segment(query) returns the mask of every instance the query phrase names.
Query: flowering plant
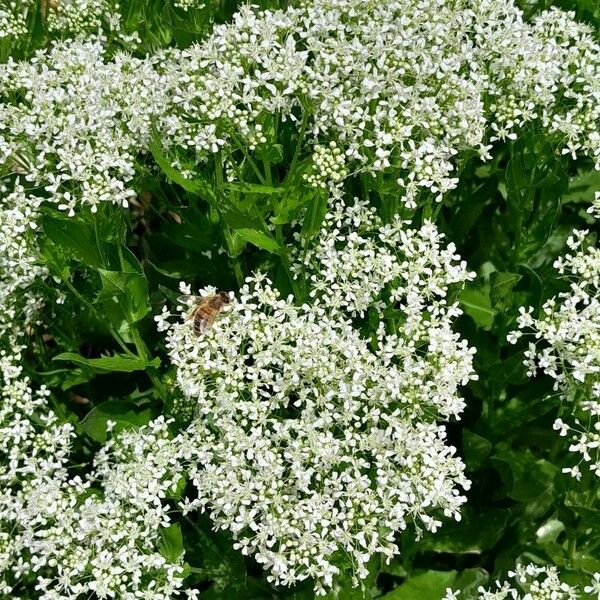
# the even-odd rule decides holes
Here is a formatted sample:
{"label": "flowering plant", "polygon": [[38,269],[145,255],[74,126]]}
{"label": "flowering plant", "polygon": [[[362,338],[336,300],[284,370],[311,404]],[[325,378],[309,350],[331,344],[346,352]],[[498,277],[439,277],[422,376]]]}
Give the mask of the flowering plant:
{"label": "flowering plant", "polygon": [[165,600],[188,598],[451,600],[600,598],[599,462],[600,458],[600,321],[598,231],[600,208],[600,11],[589,1],[399,0],[262,0],[238,7],[233,0],[25,0],[0,6],[0,594],[1,598]]}

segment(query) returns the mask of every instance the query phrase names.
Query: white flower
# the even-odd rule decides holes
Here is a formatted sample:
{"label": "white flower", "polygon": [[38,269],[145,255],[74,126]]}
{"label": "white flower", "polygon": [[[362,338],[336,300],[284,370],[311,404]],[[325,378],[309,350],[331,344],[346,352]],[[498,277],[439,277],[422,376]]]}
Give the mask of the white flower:
{"label": "white flower", "polygon": [[[538,566],[530,563],[528,564],[518,564],[514,571],[508,571],[509,581],[495,581],[495,588],[487,589],[482,586],[478,588],[477,600],[576,600],[580,597],[578,588],[567,584],[560,579],[556,566]],[[447,598],[454,598],[450,594]],[[585,588],[586,593],[589,588]]]}
{"label": "white flower", "polygon": [[[242,554],[251,554],[270,571],[269,581],[287,586],[312,576],[319,594],[330,586],[341,565],[334,559],[340,550],[350,556],[357,578],[367,577],[366,563],[375,552],[390,558],[398,552],[393,536],[410,522],[434,532],[442,523],[429,514],[438,507],[448,517],[460,519],[459,508],[465,499],[458,487],[468,488],[461,461],[445,440],[445,429],[434,421],[459,415],[464,406],[457,389],[472,377],[472,351],[450,330],[451,321],[460,311],[444,302],[448,286],[469,277],[452,248],[441,249],[440,237],[430,223],[417,233],[404,228],[401,222],[384,229],[362,204],[337,206],[328,217],[328,225],[341,221],[331,235],[339,241],[324,254],[315,249],[306,268],[328,280],[327,291],[319,285],[319,276],[312,278],[317,293],[310,305],[297,306],[280,297],[263,275],[248,279],[237,300],[204,336],[196,337],[188,320],[171,325],[166,341],[183,395],[196,401],[196,418],[186,432],[193,455],[191,475],[198,497],[184,502],[184,510],[207,510],[218,527],[230,529]],[[374,349],[358,334],[342,311],[354,312],[357,306],[352,292],[360,281],[374,291],[362,299],[359,307],[378,306],[377,294],[389,283],[386,302],[399,304],[397,328],[393,335],[380,326]],[[363,253],[363,231],[371,227],[373,237],[387,240],[389,247],[379,241],[385,264],[395,256],[400,265],[388,282],[376,266],[376,251]],[[356,271],[344,270],[344,255],[354,241],[357,251]],[[330,231],[324,229],[317,248],[325,244]],[[348,223],[355,223],[360,234],[347,233]]]}
{"label": "white flower", "polygon": [[0,564],[3,575],[0,592],[9,596],[13,587],[18,588],[22,579],[37,578],[38,597],[43,600],[67,597],[87,597],[94,591],[101,597],[146,598],[165,600],[182,587],[181,563],[169,564],[158,552],[161,528],[171,524],[164,495],[179,482],[185,463],[183,453],[186,447],[177,438],[171,439],[165,419],[160,418],[138,431],[123,432],[108,443],[96,456],[95,468],[86,480],[71,475],[68,468],[74,430],[72,425],[62,423],[47,405],[48,390],[43,387],[34,392],[20,365],[22,348],[13,345],[11,351],[0,351]]}
{"label": "white flower", "polygon": [[[543,306],[539,318],[533,318],[533,309],[521,309],[517,322],[520,330],[512,334],[509,339],[514,341],[526,333],[534,337],[525,356],[529,375],[533,376],[539,371],[553,378],[557,389],[565,403],[575,402],[575,409],[586,419],[570,419],[568,424],[561,418],[557,419],[553,427],[562,436],[568,436],[571,441],[570,451],[579,453],[591,471],[600,477],[600,250],[589,244],[584,231],[574,231],[567,243],[570,252],[556,260],[554,265],[560,274],[570,281],[570,289],[547,301]],[[563,469],[577,478],[581,477],[580,468]]]}

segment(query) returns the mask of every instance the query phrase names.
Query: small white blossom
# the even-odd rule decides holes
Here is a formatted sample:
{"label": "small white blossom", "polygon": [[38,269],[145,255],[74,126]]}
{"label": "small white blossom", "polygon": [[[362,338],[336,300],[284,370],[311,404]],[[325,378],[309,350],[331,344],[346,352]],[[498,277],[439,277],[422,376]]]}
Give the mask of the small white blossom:
{"label": "small white blossom", "polygon": [[[574,231],[566,243],[570,252],[556,260],[554,265],[559,274],[570,281],[570,288],[547,301],[543,306],[539,318],[534,318],[532,308],[522,308],[517,321],[519,328],[508,337],[513,344],[523,335],[530,335],[533,339],[524,355],[529,376],[534,376],[539,371],[555,379],[555,387],[565,403],[575,403],[575,408],[584,419],[571,418],[568,423],[562,418],[557,419],[553,427],[562,436],[567,436],[571,440],[570,451],[578,453],[591,471],[600,477],[600,250],[588,243],[585,231]],[[563,470],[578,479],[582,476],[579,467]]]}
{"label": "small white blossom", "polygon": [[477,600],[578,600],[580,596],[578,588],[561,581],[557,568],[553,566],[538,566],[531,563],[527,564],[518,564],[514,571],[508,571],[509,580],[495,582],[495,587],[486,589],[482,585],[478,589]]}
{"label": "small white blossom", "polygon": [[[243,554],[251,554],[270,571],[269,580],[285,586],[312,577],[318,593],[325,593],[340,569],[334,558],[341,550],[351,558],[357,579],[367,577],[366,563],[376,552],[390,558],[398,552],[393,536],[411,521],[420,529],[435,531],[442,523],[429,514],[437,508],[447,517],[460,519],[459,508],[465,499],[458,487],[469,488],[462,462],[445,440],[445,428],[434,421],[460,415],[464,405],[457,388],[473,377],[472,352],[450,329],[451,320],[461,311],[444,303],[448,284],[464,281],[469,275],[451,247],[441,249],[440,237],[430,223],[417,233],[404,228],[402,222],[384,229],[366,207],[358,202],[353,209],[340,204],[328,218],[329,227],[339,218],[340,229],[330,234],[338,240],[324,254],[315,249],[307,268],[328,278],[327,292],[316,275],[312,280],[318,293],[310,303],[299,307],[280,297],[263,274],[248,279],[234,303],[205,335],[197,338],[188,320],[171,325],[166,341],[182,393],[196,402],[196,418],[186,432],[195,453],[190,475],[198,496],[183,503],[185,510],[207,510],[218,527],[230,530]],[[376,296],[388,282],[386,301],[399,306],[397,331],[387,334],[382,322],[374,351],[342,313],[377,304]],[[370,227],[381,245],[381,256],[396,257],[400,264],[389,283],[376,268],[369,268],[376,255],[356,253],[354,274],[341,268],[352,239],[346,228],[353,222],[362,236]],[[363,282],[373,291],[356,306],[354,297],[343,290],[355,290]],[[329,239],[328,229],[323,230],[320,245]],[[424,307],[429,307],[430,317],[424,317]]]}

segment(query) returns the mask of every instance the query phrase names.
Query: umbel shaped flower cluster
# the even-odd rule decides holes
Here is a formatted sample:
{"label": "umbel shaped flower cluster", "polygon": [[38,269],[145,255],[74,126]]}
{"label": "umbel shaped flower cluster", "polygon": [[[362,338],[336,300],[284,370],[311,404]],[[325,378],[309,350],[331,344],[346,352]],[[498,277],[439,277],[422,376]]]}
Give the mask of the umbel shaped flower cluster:
{"label": "umbel shaped flower cluster", "polygon": [[[322,594],[342,567],[353,569],[356,584],[368,574],[366,564],[376,552],[390,558],[399,551],[394,536],[410,522],[432,532],[440,526],[440,515],[460,519],[459,506],[466,500],[459,489],[470,486],[463,473],[464,465],[446,441],[445,429],[435,420],[460,414],[463,404],[456,389],[472,377],[472,351],[448,328],[453,316],[460,312],[454,306],[442,317],[445,291],[439,264],[457,258],[438,247],[439,236],[430,224],[422,231],[406,235],[405,244],[395,249],[399,267],[394,273],[390,306],[422,302],[431,309],[430,317],[422,316],[419,324],[413,322],[418,308],[406,316],[398,309],[398,323],[405,322],[394,334],[387,334],[383,322],[373,343],[362,338],[351,322],[323,297],[309,305],[295,306],[290,299],[281,298],[264,276],[249,278],[234,303],[210,331],[198,339],[188,320],[170,325],[167,311],[158,320],[161,329],[167,329],[167,344],[182,393],[195,401],[197,418],[186,432],[195,451],[190,475],[198,496],[184,503],[185,510],[207,509],[217,527],[231,530],[242,553],[251,554],[270,571],[272,583],[289,585],[312,576]],[[355,259],[357,278],[378,277],[376,256],[363,255]],[[455,264],[445,283],[463,281],[469,276],[463,265]],[[364,206],[353,213],[359,227],[363,218],[375,219]],[[418,245],[425,254],[425,260],[409,252]],[[336,258],[328,257],[330,266],[342,262],[342,249]],[[384,228],[380,234],[393,238],[392,232]],[[431,281],[439,282],[432,294]],[[348,285],[360,285],[360,278]]]}
{"label": "umbel shaped flower cluster", "polygon": [[[107,60],[102,42],[65,41],[39,53],[32,63],[11,62],[0,67],[0,85],[4,102],[0,110],[0,163],[19,166],[28,181],[45,188],[54,202],[70,211],[79,202],[94,205],[101,200],[127,205],[138,155],[148,149],[151,125],[155,121],[164,148],[187,176],[196,178],[207,160],[221,160],[234,180],[247,160],[242,147],[260,154],[278,143],[277,124],[291,121],[295,126],[297,143],[307,156],[301,167],[308,185],[323,187],[359,172],[392,172],[407,206],[414,206],[423,193],[438,199],[457,183],[453,160],[468,149],[486,158],[495,139],[514,139],[524,125],[541,128],[563,152],[588,154],[599,164],[600,49],[588,27],[558,9],[544,12],[532,23],[525,22],[518,7],[504,1],[397,0],[390,2],[355,0],[314,0],[280,11],[255,12],[246,5],[228,25],[219,26],[207,40],[183,51],[174,50],[139,60],[120,54]],[[61,18],[83,1],[66,3]]]}
{"label": "umbel shaped flower cluster", "polygon": [[37,229],[38,210],[42,200],[34,195],[28,194],[18,180],[9,193],[5,186],[0,185],[0,307],[0,339],[8,335],[18,335],[19,329],[35,320],[37,312],[42,304],[42,300],[34,290],[36,283],[48,275],[46,268],[37,264],[35,233]]}
{"label": "umbel shaped flower cluster", "polygon": [[109,29],[118,29],[120,17],[118,12],[119,4],[114,0],[62,0],[54,2],[47,0],[11,0],[0,6],[0,39],[7,38],[13,41],[26,36],[29,32],[28,22],[32,21],[36,11],[40,11],[50,34],[58,34],[62,37],[98,34],[104,25]]}
{"label": "umbel shaped flower cluster", "polygon": [[[175,56],[171,63],[171,110],[162,127],[167,145],[191,149],[198,160],[222,148],[227,153],[238,151],[239,142],[252,139],[265,113],[303,123],[310,144],[316,143],[313,163],[307,176],[312,185],[323,185],[328,178],[335,182],[357,170],[376,173],[391,168],[398,172],[405,202],[413,206],[419,190],[429,190],[437,198],[457,184],[452,157],[469,148],[487,158],[494,139],[514,139],[522,125],[535,122],[559,139],[565,150],[598,156],[598,80],[600,72],[600,52],[589,30],[558,10],[545,13],[532,24],[525,23],[517,7],[507,2],[450,2],[435,0],[381,2],[358,0],[315,0],[284,11],[257,13],[244,7],[231,25],[219,27],[207,41]],[[334,152],[320,143],[334,144]]]}
{"label": "umbel shaped flower cluster", "polygon": [[[495,588],[485,588],[481,585],[478,589],[477,600],[576,600],[582,597],[581,592],[585,593],[584,597],[592,599],[600,599],[600,574],[596,573],[591,580],[589,585],[580,587],[575,585],[571,585],[562,580],[560,574],[555,566],[539,566],[532,563],[518,564],[513,571],[508,572],[509,580],[495,582]],[[449,589],[443,600],[461,600],[460,592],[455,592]]]}
{"label": "umbel shaped flower cluster", "polygon": [[[555,379],[555,387],[567,404],[567,414],[573,414],[573,402],[576,408],[574,421],[558,419],[553,427],[563,436],[569,436],[572,442],[570,450],[579,453],[591,471],[600,477],[600,249],[594,246],[586,231],[575,231],[567,242],[571,252],[557,260],[554,265],[560,275],[570,282],[569,290],[552,298],[545,303],[538,318],[533,317],[533,308],[522,308],[518,320],[519,330],[509,336],[510,341],[515,342],[524,334],[534,336],[525,355],[530,377],[539,371]],[[565,470],[578,478],[582,476],[578,465]]]}
{"label": "umbel shaped flower cluster", "polygon": [[150,60],[137,60],[121,53],[108,63],[104,63],[102,43],[75,41],[68,44],[55,46],[48,56],[40,52],[37,60],[25,63],[10,62],[0,66],[0,82],[5,98],[23,97],[25,102],[10,102],[0,105],[0,162],[5,162],[11,171],[21,174],[24,181],[41,188],[59,208],[73,215],[75,206],[82,203],[94,209],[99,202],[108,201],[127,207],[129,198],[136,193],[126,187],[135,174],[135,157],[148,143],[152,118],[166,102],[160,91],[163,87]]}
{"label": "umbel shaped flower cluster", "polygon": [[74,430],[72,425],[63,423],[47,405],[49,391],[42,386],[35,392],[20,365],[22,348],[14,346],[0,353],[0,593],[4,597],[18,597],[24,582],[34,582],[37,598],[44,600],[86,597],[133,599],[143,597],[167,599],[183,586],[181,559],[170,564],[158,551],[162,528],[169,526],[170,522],[164,498],[178,482],[185,462],[186,446],[177,439],[171,439],[166,423],[161,418],[139,431],[123,433],[108,443],[97,455],[95,469],[85,480],[69,472],[68,467]]}

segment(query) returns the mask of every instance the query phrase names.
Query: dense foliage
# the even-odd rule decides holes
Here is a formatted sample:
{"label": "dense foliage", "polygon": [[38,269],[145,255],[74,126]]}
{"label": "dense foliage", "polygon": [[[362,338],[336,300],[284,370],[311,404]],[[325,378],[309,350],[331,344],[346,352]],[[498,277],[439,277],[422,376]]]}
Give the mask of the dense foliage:
{"label": "dense foliage", "polygon": [[[252,6],[221,0],[7,0],[0,8],[0,593],[1,598],[247,599],[524,600],[600,599],[600,253],[596,245],[600,219],[600,10],[594,0],[511,2],[504,0],[264,0]],[[221,308],[209,328],[194,317],[197,302],[220,291]]]}

